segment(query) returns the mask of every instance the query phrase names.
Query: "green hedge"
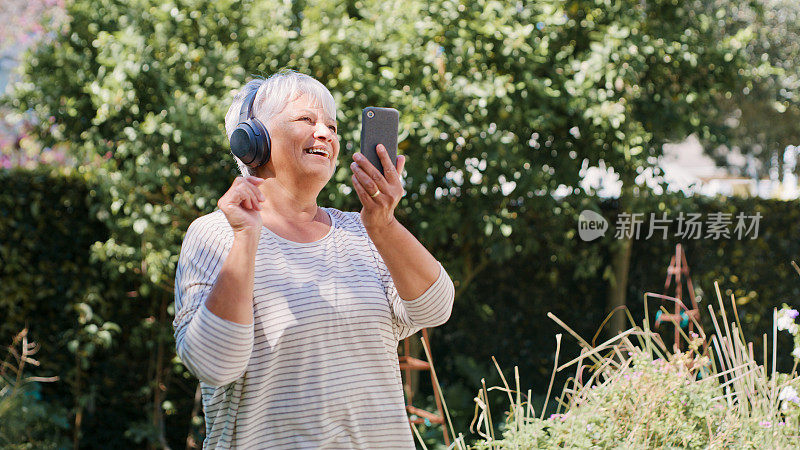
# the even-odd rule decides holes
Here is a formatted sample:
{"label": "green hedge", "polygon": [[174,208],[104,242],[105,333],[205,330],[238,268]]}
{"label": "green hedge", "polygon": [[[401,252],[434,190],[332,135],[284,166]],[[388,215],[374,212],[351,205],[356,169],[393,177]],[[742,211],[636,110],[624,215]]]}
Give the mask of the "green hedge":
{"label": "green hedge", "polygon": [[[120,276],[110,277],[99,262],[93,261],[91,247],[97,241],[105,241],[109,235],[107,228],[95,216],[97,202],[92,182],[79,174],[54,173],[48,170],[13,170],[0,172],[0,235],[2,239],[0,247],[0,343],[5,349],[17,332],[28,327],[28,338],[41,346],[36,358],[42,364],[38,367],[27,366],[27,375],[60,376],[57,382],[37,384],[37,396],[59,410],[69,411],[66,419],[73,425],[79,410],[82,426],[80,448],[108,448],[108,442],[116,442],[122,447],[136,447],[136,440],[125,440],[132,423],[145,420],[146,414],[140,398],[140,389],[148,384],[148,360],[134,344],[129,331],[136,317],[137,301],[127,297],[131,280]],[[70,427],[52,439],[72,441],[74,430]],[[191,408],[191,398],[187,393],[186,409]],[[17,417],[19,423],[24,423],[24,417]]]}

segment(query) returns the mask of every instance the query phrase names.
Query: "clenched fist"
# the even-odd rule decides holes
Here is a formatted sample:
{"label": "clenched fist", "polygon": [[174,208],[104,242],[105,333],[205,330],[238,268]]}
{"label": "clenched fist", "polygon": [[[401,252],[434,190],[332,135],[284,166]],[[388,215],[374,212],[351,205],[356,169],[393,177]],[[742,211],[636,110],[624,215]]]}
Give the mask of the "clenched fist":
{"label": "clenched fist", "polygon": [[232,184],[226,193],[218,200],[217,204],[220,209],[225,215],[235,234],[241,231],[252,231],[260,234],[262,224],[262,219],[260,215],[261,208],[260,203],[265,200],[264,195],[259,191],[257,186],[264,182],[264,179],[252,176],[246,177],[237,177]]}

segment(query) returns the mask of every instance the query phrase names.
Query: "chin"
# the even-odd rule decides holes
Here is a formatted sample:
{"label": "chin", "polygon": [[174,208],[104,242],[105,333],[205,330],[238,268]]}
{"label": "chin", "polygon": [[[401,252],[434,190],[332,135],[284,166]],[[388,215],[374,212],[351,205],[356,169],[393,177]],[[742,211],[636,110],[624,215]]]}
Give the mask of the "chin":
{"label": "chin", "polygon": [[333,170],[329,169],[320,168],[317,170],[310,170],[305,173],[303,178],[310,188],[312,186],[317,186],[321,190],[331,179],[333,175]]}

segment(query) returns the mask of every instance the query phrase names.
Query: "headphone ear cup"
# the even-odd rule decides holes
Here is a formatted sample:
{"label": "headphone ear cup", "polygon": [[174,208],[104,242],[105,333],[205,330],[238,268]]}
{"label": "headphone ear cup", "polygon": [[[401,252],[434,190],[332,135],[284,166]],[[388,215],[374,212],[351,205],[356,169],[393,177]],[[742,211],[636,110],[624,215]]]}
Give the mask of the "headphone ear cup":
{"label": "headphone ear cup", "polygon": [[259,133],[258,137],[259,143],[259,151],[252,167],[259,167],[267,163],[271,156],[271,141],[270,136],[264,125],[257,119],[254,118],[247,121],[251,123],[254,128],[258,128]]}
{"label": "headphone ear cup", "polygon": [[233,132],[230,139],[231,150],[233,154],[249,167],[254,168],[258,167],[264,164],[269,160],[271,152],[271,142],[268,133],[262,123],[258,120],[253,118],[239,124]]}

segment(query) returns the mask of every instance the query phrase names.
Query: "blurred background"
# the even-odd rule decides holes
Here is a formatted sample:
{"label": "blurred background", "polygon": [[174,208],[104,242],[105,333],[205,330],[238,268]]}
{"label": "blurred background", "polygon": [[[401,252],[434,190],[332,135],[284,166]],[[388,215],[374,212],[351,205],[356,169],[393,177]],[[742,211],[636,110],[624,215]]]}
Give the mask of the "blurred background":
{"label": "blurred background", "polygon": [[[717,303],[714,282],[736,303],[745,334],[760,349],[764,333],[771,332],[773,307],[797,305],[799,278],[789,263],[800,254],[798,195],[800,4],[793,0],[542,0],[538,1],[372,0],[4,0],[0,5],[0,228],[0,340],[6,346],[0,391],[0,445],[15,448],[196,448],[202,443],[204,428],[196,381],[175,355],[172,331],[174,270],[182,239],[190,221],[211,211],[236,174],[222,123],[233,92],[250,79],[287,67],[314,76],[329,87],[337,101],[344,161],[359,148],[359,111],[368,105],[393,106],[401,113],[401,152],[407,155],[407,195],[398,208],[398,216],[445,265],[457,285],[456,305],[449,323],[431,331],[433,360],[457,431],[467,434],[481,377],[489,384],[500,382],[489,358],[494,355],[508,376],[515,364],[539,405],[543,402],[554,361],[555,334],[564,331],[545,315],[552,312],[589,341],[613,309],[625,306],[639,326],[645,317],[644,292],[663,293],[668,265],[678,243],[685,249],[702,320],[709,327],[706,305]],[[322,205],[355,211],[359,204],[349,185],[347,164],[342,164],[320,199]],[[716,214],[730,218],[728,234],[688,234],[679,218],[694,214],[707,223]],[[601,238],[585,242],[578,235],[578,219],[583,210],[599,212],[610,228]],[[424,375],[415,381],[415,405],[435,409],[430,383]],[[597,334],[601,340],[631,325],[624,313],[616,313]],[[645,218],[640,236],[620,232],[621,219],[638,212]],[[791,335],[779,336],[781,370],[793,367]],[[748,235],[734,233],[738,215],[761,218]],[[669,219],[666,232],[648,236],[651,213]],[[576,340],[565,335],[561,362],[578,355]],[[430,446],[442,440],[439,426],[421,427]],[[557,374],[555,393],[568,375]],[[647,304],[651,319],[660,303]],[[674,330],[667,324],[665,342]]]}

